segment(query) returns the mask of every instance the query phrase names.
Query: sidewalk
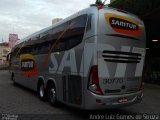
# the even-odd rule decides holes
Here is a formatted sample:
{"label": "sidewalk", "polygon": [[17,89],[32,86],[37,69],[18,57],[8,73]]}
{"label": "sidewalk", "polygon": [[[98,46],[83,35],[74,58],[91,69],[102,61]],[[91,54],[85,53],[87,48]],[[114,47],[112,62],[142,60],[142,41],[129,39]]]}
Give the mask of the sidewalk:
{"label": "sidewalk", "polygon": [[0,65],[0,70],[7,70],[9,67],[9,65],[5,64],[4,65]]}

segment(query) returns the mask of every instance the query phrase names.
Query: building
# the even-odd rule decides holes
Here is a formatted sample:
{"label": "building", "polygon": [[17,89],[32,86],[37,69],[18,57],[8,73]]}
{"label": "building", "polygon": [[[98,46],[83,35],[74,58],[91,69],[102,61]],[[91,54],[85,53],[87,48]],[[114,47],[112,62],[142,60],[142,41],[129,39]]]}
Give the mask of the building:
{"label": "building", "polygon": [[56,18],[52,20],[52,24],[54,24],[62,20],[62,18]]}
{"label": "building", "polygon": [[5,64],[7,64],[7,56],[11,49],[9,46],[9,43],[5,42],[1,43],[0,44],[0,65]]}
{"label": "building", "polygon": [[12,48],[15,44],[18,39],[19,41],[18,34],[9,34],[9,47]]}

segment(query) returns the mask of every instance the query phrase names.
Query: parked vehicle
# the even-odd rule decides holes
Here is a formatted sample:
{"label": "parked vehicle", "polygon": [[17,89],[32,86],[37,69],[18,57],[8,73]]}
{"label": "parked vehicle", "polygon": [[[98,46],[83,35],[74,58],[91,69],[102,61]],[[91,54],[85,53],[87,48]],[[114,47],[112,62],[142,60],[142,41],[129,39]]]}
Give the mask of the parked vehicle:
{"label": "parked vehicle", "polygon": [[38,92],[39,96],[42,100],[48,99],[52,105],[56,105],[58,101],[71,106],[86,109],[99,109],[121,107],[130,105],[141,102],[143,94],[142,90],[143,86],[142,74],[145,55],[145,30],[143,21],[134,15],[124,11],[103,6],[91,6],[49,27],[39,31],[25,38],[18,41],[12,50],[11,54],[10,67],[11,76],[13,81]]}

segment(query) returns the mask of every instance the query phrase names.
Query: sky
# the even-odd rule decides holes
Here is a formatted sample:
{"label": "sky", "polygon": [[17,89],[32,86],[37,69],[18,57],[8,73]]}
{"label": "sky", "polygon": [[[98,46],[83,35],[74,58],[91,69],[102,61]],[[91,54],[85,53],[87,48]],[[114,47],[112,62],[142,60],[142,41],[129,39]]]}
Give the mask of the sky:
{"label": "sky", "polygon": [[[2,40],[7,42],[9,33],[14,33],[18,34],[20,39],[25,37],[37,31],[47,27],[51,25],[52,23],[52,19],[57,18],[65,18],[85,8],[89,7],[89,5],[95,3],[96,0],[1,0],[0,5],[0,42],[2,42]],[[105,3],[107,3],[111,0],[109,0]]]}

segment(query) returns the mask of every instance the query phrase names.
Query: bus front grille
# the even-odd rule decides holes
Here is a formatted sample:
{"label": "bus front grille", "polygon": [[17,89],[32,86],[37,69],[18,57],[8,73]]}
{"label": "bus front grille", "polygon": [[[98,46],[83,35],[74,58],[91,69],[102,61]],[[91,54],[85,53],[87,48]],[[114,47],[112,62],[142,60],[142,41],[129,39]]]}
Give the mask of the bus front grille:
{"label": "bus front grille", "polygon": [[120,63],[139,63],[141,59],[141,54],[137,53],[128,52],[114,51],[110,51],[107,50],[103,51],[102,57],[103,57],[105,61],[109,62]]}

